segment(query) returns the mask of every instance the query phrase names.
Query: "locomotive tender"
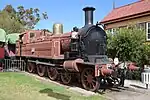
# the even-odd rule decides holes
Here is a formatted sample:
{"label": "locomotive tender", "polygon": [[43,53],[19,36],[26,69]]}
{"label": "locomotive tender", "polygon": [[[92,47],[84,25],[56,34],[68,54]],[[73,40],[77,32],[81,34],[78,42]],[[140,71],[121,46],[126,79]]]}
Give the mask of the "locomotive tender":
{"label": "locomotive tender", "polygon": [[[31,73],[37,71],[38,75],[43,77],[46,73],[51,80],[56,80],[59,74],[61,79],[64,84],[69,84],[74,77],[77,77],[78,79],[86,90],[95,91],[99,89],[100,85],[100,78],[106,75],[111,75],[113,71],[113,70],[107,68],[107,64],[109,63],[108,59],[106,55],[106,34],[104,30],[97,24],[93,26],[93,13],[95,9],[96,8],[90,7],[86,7],[82,10],[85,11],[85,25],[80,29],[75,28],[72,32],[64,34],[53,34],[48,32],[42,31],[34,32],[36,31],[27,31],[21,34],[19,39],[16,44],[16,57],[22,57],[20,58],[26,60],[27,64],[27,70]],[[74,35],[73,37],[74,33],[76,33],[75,36]]]}

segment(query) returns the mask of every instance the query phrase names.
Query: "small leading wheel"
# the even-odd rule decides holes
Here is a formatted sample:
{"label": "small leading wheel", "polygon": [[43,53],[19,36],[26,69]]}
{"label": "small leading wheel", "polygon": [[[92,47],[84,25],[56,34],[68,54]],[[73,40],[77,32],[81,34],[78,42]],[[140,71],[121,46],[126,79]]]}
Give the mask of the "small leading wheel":
{"label": "small leading wheel", "polygon": [[70,74],[66,72],[65,72],[61,74],[61,79],[64,85],[65,84],[66,85],[70,83],[71,82],[71,78],[72,78],[71,74]]}
{"label": "small leading wheel", "polygon": [[35,64],[30,62],[29,62],[27,66],[27,69],[29,73],[32,73],[33,72],[35,68]]}
{"label": "small leading wheel", "polygon": [[46,67],[42,65],[37,65],[37,72],[40,77],[41,75],[41,77],[45,75]]}
{"label": "small leading wheel", "polygon": [[56,68],[51,67],[47,67],[48,78],[49,76],[50,80],[54,80],[53,81],[57,79],[58,75],[58,72]]}
{"label": "small leading wheel", "polygon": [[118,78],[114,78],[114,82],[113,82],[115,86],[119,86],[120,84],[120,79]]}
{"label": "small leading wheel", "polygon": [[95,76],[95,74],[94,76],[95,72],[93,68],[86,68],[82,71],[81,76],[81,81],[83,88],[87,89],[85,90],[93,91],[93,92],[98,90],[100,86],[100,82],[98,80]]}

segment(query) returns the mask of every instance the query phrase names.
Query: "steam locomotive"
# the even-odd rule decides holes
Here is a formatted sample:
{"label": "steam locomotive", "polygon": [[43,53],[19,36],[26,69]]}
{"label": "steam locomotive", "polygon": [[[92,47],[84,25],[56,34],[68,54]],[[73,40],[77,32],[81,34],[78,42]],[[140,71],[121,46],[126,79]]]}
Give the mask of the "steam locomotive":
{"label": "steam locomotive", "polygon": [[84,89],[92,91],[95,91],[99,89],[100,85],[100,77],[105,76],[110,76],[114,70],[107,68],[107,64],[109,64],[110,63],[107,56],[106,55],[106,39],[107,37],[105,31],[100,27],[98,23],[95,25],[93,25],[93,13],[95,9],[96,8],[90,7],[86,7],[82,9],[85,13],[85,25],[81,28],[79,29],[75,27],[74,26],[73,31],[65,34],[54,34],[54,35],[48,32],[42,32],[44,31],[34,33],[36,32],[32,31],[27,31],[21,34],[19,39],[16,44],[16,57],[20,57],[27,62],[27,70],[31,73],[37,71],[38,75],[42,77],[46,74],[48,75],[51,80],[56,80],[60,74],[61,81],[65,84],[69,84],[73,78],[77,77],[77,78],[82,85]]}

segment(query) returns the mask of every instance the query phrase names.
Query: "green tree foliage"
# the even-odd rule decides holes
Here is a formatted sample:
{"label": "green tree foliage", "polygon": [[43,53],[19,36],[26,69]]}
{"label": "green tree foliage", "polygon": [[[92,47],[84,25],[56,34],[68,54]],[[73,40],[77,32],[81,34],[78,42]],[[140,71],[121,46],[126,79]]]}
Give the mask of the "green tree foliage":
{"label": "green tree foliage", "polygon": [[6,5],[6,6],[3,10],[3,11],[8,13],[11,17],[11,18],[15,18],[16,16],[16,10],[10,5]]}
{"label": "green tree foliage", "polygon": [[46,12],[42,13],[39,12],[41,11],[37,8],[30,8],[26,9],[22,6],[18,6],[17,9],[15,9],[11,6],[13,5],[6,5],[6,7],[1,11],[0,12],[0,28],[2,28],[8,33],[13,33],[20,32],[25,29],[33,29],[38,22],[43,19],[48,19],[47,13]]}
{"label": "green tree foliage", "polygon": [[20,7],[17,7],[17,11],[18,10],[16,14],[17,14],[18,21],[27,28],[31,29],[34,28],[35,25],[43,18],[44,19],[48,19],[47,13],[45,12],[41,14],[40,15],[40,10],[37,8],[32,8],[26,9],[22,6],[18,6]]}
{"label": "green tree foliage", "polygon": [[107,50],[109,57],[115,58],[113,57],[117,57],[120,59],[118,60],[125,61],[132,61],[142,65],[148,63],[148,56],[150,56],[150,46],[144,44],[145,40],[145,31],[135,26],[131,26],[131,27],[120,28],[116,29],[116,30],[115,34],[108,33],[108,40],[107,38],[108,44],[107,43],[108,50]]}
{"label": "green tree foliage", "polygon": [[9,15],[9,13],[5,11],[1,11],[0,14],[0,28],[4,29],[8,35],[10,33],[14,33],[21,32],[23,29],[23,25]]}
{"label": "green tree foliage", "polygon": [[140,62],[138,62],[142,64],[142,65],[146,64],[150,64],[150,45],[148,44],[143,44],[143,48],[142,51],[143,49],[141,56]]}

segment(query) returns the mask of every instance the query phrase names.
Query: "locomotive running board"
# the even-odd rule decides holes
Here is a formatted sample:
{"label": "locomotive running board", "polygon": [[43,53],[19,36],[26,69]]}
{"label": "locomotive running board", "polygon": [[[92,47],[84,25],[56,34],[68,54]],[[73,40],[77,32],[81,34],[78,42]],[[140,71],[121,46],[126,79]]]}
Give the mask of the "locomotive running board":
{"label": "locomotive running board", "polygon": [[97,63],[85,62],[77,62],[77,64],[82,64],[96,66],[94,65],[99,65],[108,64],[106,63]]}
{"label": "locomotive running board", "polygon": [[91,65],[95,66],[93,65],[96,65],[94,63],[86,62],[76,62],[79,64]]}

